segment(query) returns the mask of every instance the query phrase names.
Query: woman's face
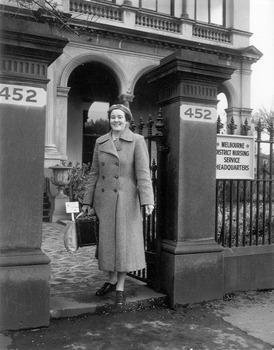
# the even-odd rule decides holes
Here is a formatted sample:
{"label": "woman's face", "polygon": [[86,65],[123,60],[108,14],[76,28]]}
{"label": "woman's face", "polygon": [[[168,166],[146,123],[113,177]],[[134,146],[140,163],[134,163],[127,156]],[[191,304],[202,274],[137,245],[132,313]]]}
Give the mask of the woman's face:
{"label": "woman's face", "polygon": [[125,119],[125,114],[122,110],[118,109],[115,109],[111,112],[110,117],[110,125],[112,130],[116,132],[122,132],[125,128],[127,124],[126,117]]}

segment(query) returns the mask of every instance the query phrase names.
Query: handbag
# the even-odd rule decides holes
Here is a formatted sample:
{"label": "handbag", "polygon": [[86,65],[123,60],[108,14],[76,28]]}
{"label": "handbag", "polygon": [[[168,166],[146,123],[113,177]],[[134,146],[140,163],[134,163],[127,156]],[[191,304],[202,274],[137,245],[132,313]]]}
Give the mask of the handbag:
{"label": "handbag", "polygon": [[79,244],[78,246],[78,241],[75,223],[75,221],[68,221],[66,224],[64,235],[64,245],[68,252],[72,254],[76,252],[78,250]]}
{"label": "handbag", "polygon": [[76,230],[78,242],[78,246],[80,247],[91,246],[97,245],[98,241],[99,231],[99,222],[98,218],[96,214],[90,215],[85,215],[84,213],[80,213],[76,218],[75,222],[76,226]]}

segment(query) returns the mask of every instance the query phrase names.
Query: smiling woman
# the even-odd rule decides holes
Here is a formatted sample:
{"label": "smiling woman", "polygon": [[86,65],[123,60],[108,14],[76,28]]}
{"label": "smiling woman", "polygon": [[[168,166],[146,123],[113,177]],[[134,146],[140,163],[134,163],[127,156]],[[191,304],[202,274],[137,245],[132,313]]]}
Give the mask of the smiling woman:
{"label": "smiling woman", "polygon": [[99,235],[98,258],[99,269],[108,272],[108,281],[95,294],[100,297],[116,290],[115,305],[123,305],[125,301],[124,285],[126,276],[128,272],[144,269],[146,265],[145,257],[141,205],[145,208],[146,215],[151,215],[154,208],[154,197],[150,175],[148,152],[144,136],[132,133],[128,126],[132,118],[131,112],[126,106],[119,104],[110,106],[108,113],[111,131],[97,139],[94,152],[90,180],[84,196],[82,211],[89,213],[94,209],[99,219]]}
{"label": "smiling woman", "polygon": [[123,111],[119,109],[115,109],[111,112],[109,120],[111,128],[113,133],[113,140],[118,139],[121,134],[124,130],[128,122]]}

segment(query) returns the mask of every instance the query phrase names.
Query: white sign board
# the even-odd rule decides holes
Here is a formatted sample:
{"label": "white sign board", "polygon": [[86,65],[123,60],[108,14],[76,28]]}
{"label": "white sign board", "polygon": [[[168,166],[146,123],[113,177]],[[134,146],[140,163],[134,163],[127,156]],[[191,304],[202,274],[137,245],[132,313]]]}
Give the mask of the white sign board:
{"label": "white sign board", "polygon": [[189,121],[197,122],[201,123],[202,122],[211,123],[215,123],[217,120],[217,112],[216,108],[199,106],[200,105],[191,105],[185,104],[180,106],[180,115],[182,119],[182,120]]}
{"label": "white sign board", "polygon": [[79,202],[67,202],[65,203],[66,207],[66,213],[79,213],[80,211],[79,206]]}
{"label": "white sign board", "polygon": [[254,137],[245,136],[225,135],[217,135],[216,162],[216,179],[254,179],[254,175],[255,157],[254,158],[255,142]]}
{"label": "white sign board", "polygon": [[37,107],[44,107],[46,104],[46,91],[42,88],[31,87],[18,85],[4,84],[0,84],[0,103],[5,104],[18,105],[22,106]]}

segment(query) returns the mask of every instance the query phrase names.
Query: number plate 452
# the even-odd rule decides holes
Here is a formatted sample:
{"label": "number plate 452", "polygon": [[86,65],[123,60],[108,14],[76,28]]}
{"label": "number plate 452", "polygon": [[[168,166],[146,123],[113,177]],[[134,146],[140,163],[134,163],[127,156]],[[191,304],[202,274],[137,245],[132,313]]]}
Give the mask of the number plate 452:
{"label": "number plate 452", "polygon": [[25,106],[42,107],[46,105],[46,91],[41,88],[30,87],[18,85],[4,84],[0,84],[0,104],[8,104]]}
{"label": "number plate 452", "polygon": [[196,122],[200,122],[215,123],[217,119],[217,111],[215,108],[207,107],[196,106],[186,105],[182,105],[180,114],[182,119],[185,120]]}

